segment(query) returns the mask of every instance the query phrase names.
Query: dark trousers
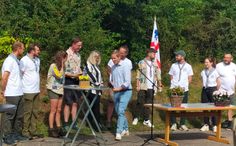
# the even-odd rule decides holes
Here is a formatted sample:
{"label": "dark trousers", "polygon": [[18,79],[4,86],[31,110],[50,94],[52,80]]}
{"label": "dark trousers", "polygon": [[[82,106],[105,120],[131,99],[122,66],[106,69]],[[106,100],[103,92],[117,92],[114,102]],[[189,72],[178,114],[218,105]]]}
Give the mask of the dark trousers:
{"label": "dark trousers", "polygon": [[24,113],[23,104],[23,96],[13,96],[9,97],[6,97],[6,103],[8,104],[12,104],[16,106],[18,108],[14,111],[8,112],[6,112],[4,116],[3,127],[4,127],[3,130],[5,135],[15,132],[21,134],[22,134],[23,122]]}
{"label": "dark trousers", "polygon": [[[95,101],[93,107],[92,105],[92,110],[96,119],[99,125],[100,123],[100,95],[98,95],[97,99]],[[98,131],[98,130],[94,121],[91,114],[89,114],[88,117],[88,119],[94,129],[94,130]],[[88,96],[89,103],[92,103],[93,99],[95,98],[96,94],[90,93]]]}
{"label": "dark trousers", "polygon": [[149,89],[147,90],[140,90],[138,93],[137,101],[135,110],[133,114],[135,118],[140,118],[142,116],[143,119],[144,117],[144,120],[148,120],[149,118],[150,112],[150,108],[146,107],[144,107],[144,104],[148,104],[152,103],[153,93],[154,95],[154,91],[153,89]]}
{"label": "dark trousers", "polygon": [[[182,103],[187,103],[188,101],[188,91],[187,91],[183,93],[185,94],[184,95]],[[185,125],[186,118],[182,117],[180,119],[180,125]],[[171,123],[174,124],[176,123],[176,117],[171,117]]]}
{"label": "dark trousers", "polygon": [[[207,87],[209,88],[204,88],[202,89],[201,98],[201,102],[204,103],[210,103],[214,102],[213,96],[213,92],[217,90],[217,88],[215,87]],[[210,125],[209,117],[204,117],[204,124],[206,124]],[[216,125],[216,119],[213,115],[212,120],[212,125]]]}

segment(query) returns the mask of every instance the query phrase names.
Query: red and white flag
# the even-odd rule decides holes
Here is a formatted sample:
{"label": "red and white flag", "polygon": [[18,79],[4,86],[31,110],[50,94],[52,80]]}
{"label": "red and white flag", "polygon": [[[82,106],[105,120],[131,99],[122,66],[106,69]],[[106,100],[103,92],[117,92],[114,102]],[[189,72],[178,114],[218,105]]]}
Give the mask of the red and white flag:
{"label": "red and white flag", "polygon": [[160,52],[159,41],[158,32],[156,20],[156,17],[154,17],[154,25],[153,30],[152,37],[150,45],[150,48],[153,48],[157,51],[155,61],[156,59],[158,67],[161,71],[161,67]]}

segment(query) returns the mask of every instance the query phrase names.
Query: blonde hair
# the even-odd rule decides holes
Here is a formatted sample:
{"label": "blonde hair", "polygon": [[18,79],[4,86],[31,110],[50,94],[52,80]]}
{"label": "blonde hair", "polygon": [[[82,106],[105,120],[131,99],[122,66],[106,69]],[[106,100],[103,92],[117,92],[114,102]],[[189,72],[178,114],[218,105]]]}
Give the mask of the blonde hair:
{"label": "blonde hair", "polygon": [[[99,65],[101,62],[101,57],[100,52],[96,51],[92,51],[89,56],[87,60],[87,62],[91,62],[89,63]],[[99,60],[97,63],[95,57],[97,55],[99,56]]]}
{"label": "blonde hair", "polygon": [[110,54],[113,55],[114,54],[119,57],[119,51],[117,50],[112,50],[114,51]]}

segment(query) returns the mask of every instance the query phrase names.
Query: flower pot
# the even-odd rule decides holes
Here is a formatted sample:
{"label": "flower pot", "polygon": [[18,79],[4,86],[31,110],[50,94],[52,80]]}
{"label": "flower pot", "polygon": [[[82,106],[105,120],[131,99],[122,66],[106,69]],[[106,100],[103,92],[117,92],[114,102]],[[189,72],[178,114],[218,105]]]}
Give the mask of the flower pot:
{"label": "flower pot", "polygon": [[91,86],[90,85],[90,81],[80,81],[79,83],[79,87],[82,88],[90,88]]}
{"label": "flower pot", "polygon": [[183,96],[173,95],[170,97],[170,102],[172,107],[181,107],[182,102],[183,98]]}
{"label": "flower pot", "polygon": [[214,101],[215,106],[229,106],[230,104],[230,100],[226,100],[222,101]]}

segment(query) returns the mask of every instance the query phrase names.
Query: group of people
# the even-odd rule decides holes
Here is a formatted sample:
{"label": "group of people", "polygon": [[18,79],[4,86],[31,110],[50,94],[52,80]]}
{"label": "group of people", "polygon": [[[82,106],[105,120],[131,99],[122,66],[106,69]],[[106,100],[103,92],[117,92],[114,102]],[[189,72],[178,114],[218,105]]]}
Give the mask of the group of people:
{"label": "group of people", "polygon": [[[205,68],[201,71],[202,84],[201,103],[214,103],[213,92],[216,91],[223,91],[229,95],[231,105],[236,105],[235,89],[236,77],[236,66],[233,62],[233,55],[227,52],[224,56],[223,61],[217,64],[215,59],[211,57],[205,58],[204,63]],[[171,83],[170,88],[179,87],[184,88],[184,92],[183,103],[188,103],[189,85],[192,81],[193,71],[191,65],[187,63],[185,59],[186,53],[182,50],[179,51],[175,52],[177,62],[172,65],[169,72]],[[209,120],[209,117],[204,117],[204,123],[200,130],[203,131],[209,131],[211,128],[215,133],[217,129],[215,117],[211,117],[211,120]],[[231,129],[232,125],[233,117],[233,111],[229,109],[228,114],[228,119],[221,124],[223,128]],[[179,130],[183,130],[188,131],[188,127],[185,124],[185,118],[180,118]],[[171,130],[175,131],[179,127],[174,116],[171,119],[172,126],[171,124]]]}
{"label": "group of people", "polygon": [[[6,99],[6,103],[13,104],[18,108],[15,112],[7,112],[4,123],[4,139],[6,143],[12,143],[16,140],[28,139],[43,136],[36,132],[36,128],[40,88],[40,61],[39,56],[41,47],[37,44],[31,44],[27,50],[27,54],[19,60],[24,51],[24,44],[20,42],[15,42],[12,47],[12,52],[5,60],[2,67],[2,88],[1,93]],[[47,78],[47,89],[50,100],[49,127],[49,136],[54,137],[64,136],[66,131],[68,131],[70,126],[69,119],[75,120],[78,107],[82,95],[80,91],[73,91],[69,89],[64,89],[62,85],[79,85],[79,76],[86,74],[90,77],[90,83],[92,87],[97,87],[104,86],[102,75],[99,65],[101,61],[101,54],[97,51],[92,51],[89,56],[85,64],[81,66],[81,57],[79,53],[82,48],[84,42],[79,38],[73,38],[71,45],[66,51],[60,51],[56,52],[48,71]],[[110,127],[113,110],[114,108],[117,114],[117,122],[115,140],[121,140],[123,136],[129,135],[128,122],[125,113],[129,102],[132,96],[131,72],[133,67],[131,62],[127,57],[129,51],[128,47],[124,45],[115,50],[111,54],[111,58],[107,66],[107,71],[109,78],[108,86],[110,87],[111,98],[108,103],[107,110],[107,126]],[[139,62],[136,79],[136,89],[138,94],[134,116],[132,124],[136,126],[140,119],[143,119],[143,125],[150,127],[154,127],[153,123],[149,120],[150,110],[143,105],[146,103],[151,103],[153,96],[162,88],[161,73],[155,60],[156,49],[150,48],[146,50],[146,57]],[[205,68],[201,73],[203,84],[201,102],[205,103],[214,101],[212,94],[217,90],[222,90],[226,91],[230,94],[231,104],[236,104],[234,96],[236,73],[236,65],[232,62],[233,58],[231,54],[225,54],[223,62],[216,65],[214,58],[205,58]],[[176,59],[176,63],[172,64],[169,72],[171,83],[170,88],[179,87],[184,88],[184,94],[183,103],[188,103],[188,97],[189,85],[192,81],[193,71],[191,65],[186,62],[186,53],[182,50],[175,52]],[[102,92],[92,90],[88,95],[88,99],[91,103],[96,95],[99,95],[94,103],[92,110],[99,125],[102,125],[100,119],[100,99]],[[212,124],[213,131],[216,131],[216,123],[213,116],[210,124],[209,117],[204,117],[204,124],[200,130],[207,132]],[[225,128],[231,128],[233,111],[228,111],[228,120],[221,124]],[[171,130],[177,130],[178,126],[175,117],[171,117]],[[182,130],[189,130],[185,123],[185,119],[181,117],[179,127]],[[90,114],[88,117],[94,130],[97,130]],[[72,129],[78,129],[77,124],[75,124]],[[61,116],[63,110],[63,117]]]}
{"label": "group of people", "polygon": [[40,73],[39,75],[40,67],[40,60],[38,57],[40,53],[40,46],[37,44],[31,44],[28,49],[26,55],[21,58],[21,60],[17,59],[22,56],[24,52],[24,44],[20,42],[15,42],[12,46],[12,52],[5,60],[2,66],[2,74],[1,89],[2,87],[1,93],[5,98],[7,104],[12,104],[17,107],[15,111],[7,111],[4,116],[3,127],[4,135],[4,139],[5,143],[10,144],[14,143],[17,140],[24,140],[28,138],[37,137],[42,137],[42,134],[38,133],[37,132],[36,126],[38,114],[38,108],[40,88]]}

